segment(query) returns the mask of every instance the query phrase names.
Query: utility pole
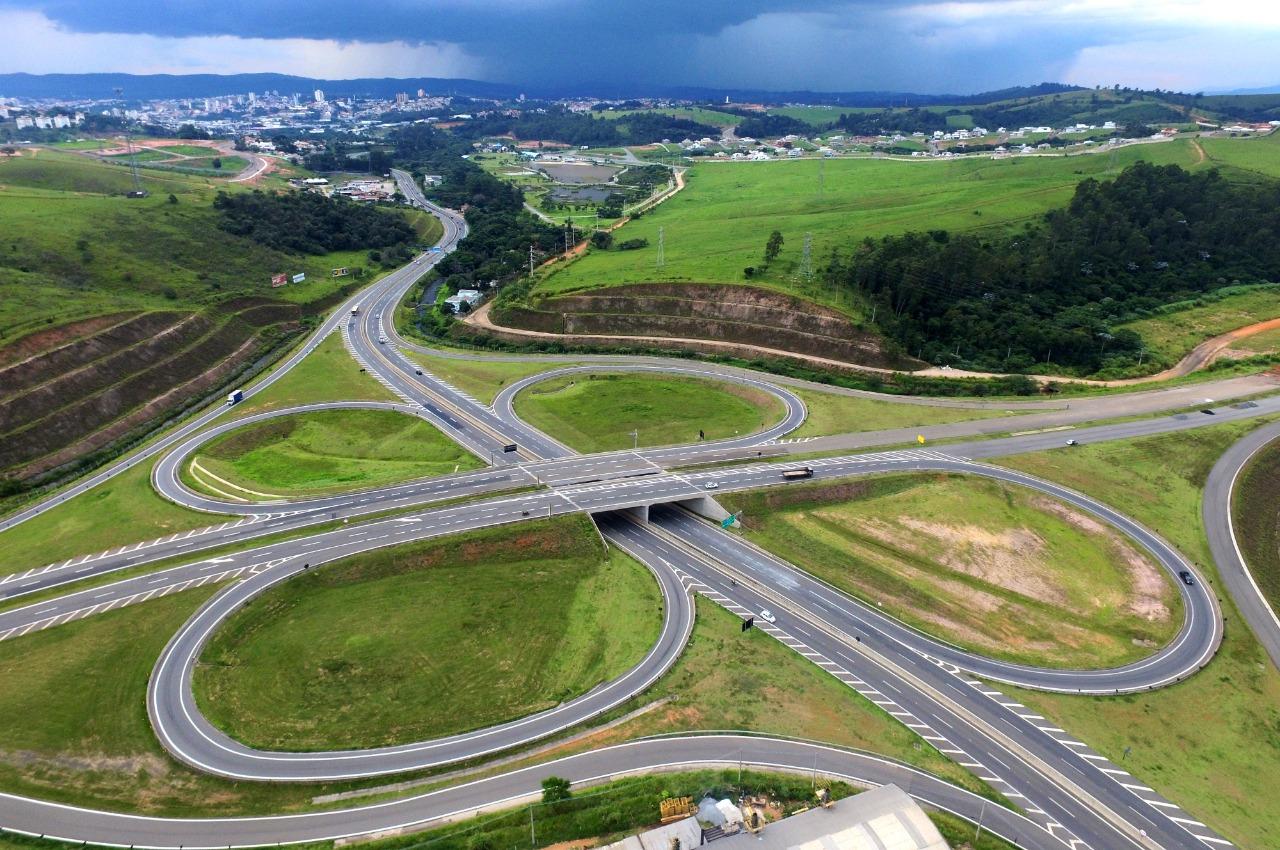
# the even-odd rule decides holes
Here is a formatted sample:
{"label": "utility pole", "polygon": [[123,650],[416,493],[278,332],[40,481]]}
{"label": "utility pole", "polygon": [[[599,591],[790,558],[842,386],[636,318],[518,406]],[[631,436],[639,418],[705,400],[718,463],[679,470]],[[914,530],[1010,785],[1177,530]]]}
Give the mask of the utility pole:
{"label": "utility pole", "polygon": [[529,256],[528,260],[529,264],[529,276],[532,277],[534,272],[534,249],[532,244],[530,244],[529,249]]}
{"label": "utility pole", "polygon": [[659,227],[658,234],[658,241],[656,261],[656,268],[661,269],[665,268],[665,227]]}
{"label": "utility pole", "polygon": [[812,233],[806,232],[804,240],[799,275],[806,283],[811,282],[813,274],[811,253],[812,251]]}
{"label": "utility pole", "polygon": [[638,429],[631,431],[631,435],[633,436],[633,450],[638,449]]}

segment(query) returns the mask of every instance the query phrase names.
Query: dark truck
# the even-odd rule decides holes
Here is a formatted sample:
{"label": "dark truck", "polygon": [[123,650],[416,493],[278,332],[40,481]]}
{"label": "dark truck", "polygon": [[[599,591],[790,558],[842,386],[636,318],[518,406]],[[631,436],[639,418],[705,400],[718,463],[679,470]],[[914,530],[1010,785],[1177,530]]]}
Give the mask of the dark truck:
{"label": "dark truck", "polygon": [[786,480],[794,480],[805,479],[813,477],[813,468],[806,466],[799,468],[784,470],[781,476]]}

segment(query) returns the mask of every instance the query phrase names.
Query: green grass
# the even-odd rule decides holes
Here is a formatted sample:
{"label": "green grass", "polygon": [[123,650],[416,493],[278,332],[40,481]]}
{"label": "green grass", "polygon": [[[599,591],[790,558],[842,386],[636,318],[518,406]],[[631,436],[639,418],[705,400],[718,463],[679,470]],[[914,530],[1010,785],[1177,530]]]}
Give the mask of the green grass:
{"label": "green grass", "polygon": [[743,120],[741,116],[716,110],[699,107],[679,107],[677,108],[663,108],[648,110],[607,110],[592,112],[593,117],[620,120],[625,123],[625,117],[641,112],[652,112],[720,128],[737,125]]}
{"label": "green grass", "polygon": [[490,404],[498,393],[508,384],[529,376],[553,369],[576,365],[564,362],[540,361],[526,362],[493,360],[480,357],[468,359],[442,358],[411,352],[407,356],[426,370],[473,396],[484,404]]}
{"label": "green grass", "polygon": [[399,401],[392,393],[380,384],[354,360],[346,349],[340,333],[333,332],[296,366],[262,392],[232,408],[228,408],[225,418],[234,418],[259,412],[325,401]]}
{"label": "green grass", "polygon": [[546,709],[610,680],[640,660],[656,640],[661,622],[661,599],[649,570],[614,549],[607,555],[588,519],[573,517],[382,550],[326,566],[268,592],[232,617],[213,637],[196,675],[196,693],[211,720],[236,738],[254,746],[295,750],[379,746],[427,739],[491,725]]}
{"label": "green grass", "polygon": [[747,730],[816,740],[880,753],[909,763],[978,793],[994,796],[994,792],[967,770],[954,763],[870,701],[774,639],[755,629],[743,634],[739,617],[704,599],[698,597],[695,627],[688,645],[671,672],[648,692],[653,699],[674,698],[673,702],[588,739],[572,750],[595,748],[647,735],[704,730]]}
{"label": "green grass", "polygon": [[1008,484],[968,475],[888,475],[839,485],[801,487],[775,493],[729,494],[722,500],[729,511],[743,511],[748,538],[846,592],[873,603],[914,626],[956,644],[1007,660],[1061,667],[1116,666],[1145,656],[1174,636],[1183,619],[1179,598],[1169,578],[1122,535],[1057,501]]}
{"label": "green grass", "polygon": [[[150,483],[151,463],[142,464],[11,529],[0,533],[0,576],[76,556],[218,523],[220,516],[181,508],[156,494]],[[392,396],[367,374],[362,374],[343,346],[339,335],[333,334],[305,359],[260,396],[228,410],[228,415],[241,416],[251,412],[325,400],[394,400]]]}
{"label": "green grass", "polygon": [[1280,133],[1274,132],[1263,137],[1247,139],[1213,138],[1201,139],[1200,143],[1210,163],[1222,167],[1228,176],[1240,176],[1243,180],[1260,176],[1270,178],[1280,178]]}
{"label": "green grass", "polygon": [[[146,167],[151,168],[158,168],[193,172],[229,178],[236,176],[249,165],[249,160],[236,156],[215,155],[168,161],[164,163],[148,163]],[[214,165],[214,160],[220,160],[220,167]]]}
{"label": "green grass", "polygon": [[837,120],[842,113],[860,111],[836,106],[788,106],[786,107],[772,107],[767,110],[768,114],[786,116],[810,124],[816,129],[824,128]]}
{"label": "green grass", "polygon": [[525,421],[579,451],[592,452],[630,448],[634,443],[632,432],[636,430],[640,447],[697,442],[699,429],[710,440],[757,432],[777,422],[782,416],[782,405],[773,396],[735,384],[677,377],[636,374],[589,374],[553,378],[523,390],[515,399],[515,410]]}
{"label": "green grass", "polygon": [[1233,497],[1233,522],[1237,538],[1251,574],[1273,610],[1280,610],[1280,514],[1277,510],[1276,488],[1280,481],[1280,444],[1272,443],[1253,457],[1238,479]]}
{"label": "green grass", "polygon": [[1175,363],[1199,344],[1212,337],[1260,321],[1280,317],[1280,288],[1273,286],[1262,286],[1219,297],[1202,298],[1187,303],[1184,309],[1177,309],[1151,317],[1131,322],[1120,327],[1139,333],[1151,355],[1151,361],[1167,366]]}
{"label": "green grass", "polygon": [[[233,484],[231,488],[216,480],[205,480],[205,484],[245,497],[245,490],[280,498],[346,492],[477,468],[481,462],[423,419],[395,411],[354,409],[318,411],[285,416],[244,426],[219,437],[202,447],[192,460],[204,471]],[[192,470],[191,474],[202,481],[208,477]]]}
{"label": "green grass", "polygon": [[[1017,226],[1067,202],[1081,179],[1108,175],[1109,157],[1084,156],[1069,158],[1027,158],[913,162],[856,159],[763,163],[711,163],[694,165],[687,174],[688,187],[639,220],[628,223],[615,234],[616,239],[647,238],[650,247],[631,251],[592,251],[578,261],[559,267],[538,284],[538,291],[553,293],[625,283],[658,281],[745,282],[743,267],[760,267],[765,243],[772,229],[780,230],[786,242],[778,259],[749,282],[802,294],[853,311],[855,307],[816,284],[804,285],[796,281],[806,232],[812,234],[812,252],[819,265],[832,249],[848,250],[862,239],[927,228],[960,231]],[[1196,157],[1188,142],[1124,148],[1117,153],[1118,167],[1140,159],[1193,166]],[[664,228],[665,267],[655,268],[658,228]],[[819,167],[824,170],[823,194],[817,192]]]}
{"label": "green grass", "polygon": [[1232,349],[1258,353],[1269,353],[1280,350],[1280,330],[1264,331],[1254,335],[1240,339],[1231,345]]}
{"label": "green grass", "polygon": [[213,149],[207,146],[184,144],[163,145],[156,149],[186,156],[205,157],[210,156]]}
{"label": "green grass", "polygon": [[414,229],[421,244],[426,245],[435,245],[443,235],[443,226],[438,218],[423,210],[411,209],[405,209],[402,213]]}
{"label": "green grass", "polygon": [[144,463],[124,472],[104,483],[13,528],[0,532],[0,576],[78,556],[187,530],[216,524],[226,518],[220,515],[191,510],[175,505],[156,494],[150,483],[151,463]]}
{"label": "green grass", "polygon": [[1218,590],[1226,622],[1226,636],[1220,651],[1207,668],[1185,682],[1145,694],[1114,698],[1086,698],[1043,694],[1000,688],[1132,772],[1140,783],[1152,786],[1242,847],[1259,850],[1280,845],[1280,795],[1258,793],[1258,789],[1280,787],[1280,677],[1221,587],[1207,547],[1201,516],[1202,485],[1215,461],[1228,446],[1263,420],[1254,420],[1123,442],[1111,442],[1006,459],[1000,463],[1054,480],[1096,497],[1151,527],[1198,564]]}
{"label": "green grass", "polygon": [[131,154],[127,153],[109,154],[105,156],[106,159],[118,161],[128,162],[132,159],[140,163],[163,161],[174,161],[176,158],[160,150],[141,148],[143,149],[137,149]]}
{"label": "green grass", "polygon": [[1006,411],[998,409],[971,409],[905,404],[853,396],[846,396],[803,389],[790,388],[805,402],[809,414],[803,425],[791,435],[797,437],[819,436],[860,431],[870,431],[902,427],[923,426],[1006,416]]}
{"label": "green grass", "polygon": [[[133,186],[128,168],[65,152],[41,150],[15,158],[0,158],[0,220],[5,222],[5,237],[0,244],[0,346],[33,330],[93,315],[125,309],[194,309],[235,296],[255,296],[307,304],[329,297],[352,279],[330,277],[332,267],[367,265],[365,252],[349,251],[302,258],[269,249],[220,230],[210,200],[220,184],[194,175],[146,169],[140,172],[142,184],[152,195],[142,200],[122,197]],[[277,272],[306,272],[307,282],[272,289],[268,278]],[[171,193],[178,203],[167,202]]]}

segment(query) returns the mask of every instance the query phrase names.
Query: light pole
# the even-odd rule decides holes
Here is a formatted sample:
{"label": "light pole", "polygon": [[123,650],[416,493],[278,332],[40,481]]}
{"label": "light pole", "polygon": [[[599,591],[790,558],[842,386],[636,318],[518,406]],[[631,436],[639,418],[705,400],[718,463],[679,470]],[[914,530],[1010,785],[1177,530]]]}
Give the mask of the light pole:
{"label": "light pole", "polygon": [[633,437],[633,450],[638,449],[638,428],[630,432]]}

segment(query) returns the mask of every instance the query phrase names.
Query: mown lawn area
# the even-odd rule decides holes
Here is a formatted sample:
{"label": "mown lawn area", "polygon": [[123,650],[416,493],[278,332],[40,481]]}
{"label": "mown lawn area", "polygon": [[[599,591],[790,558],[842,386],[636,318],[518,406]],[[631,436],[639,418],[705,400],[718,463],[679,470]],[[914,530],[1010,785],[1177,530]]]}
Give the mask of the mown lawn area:
{"label": "mown lawn area", "polygon": [[[777,287],[857,313],[857,305],[816,282],[804,285],[798,274],[806,233],[812,234],[812,257],[818,266],[831,250],[850,250],[864,238],[928,229],[946,229],[954,232],[1019,225],[1067,202],[1082,179],[1108,176],[1112,167],[1109,157],[1083,156],[1066,158],[967,159],[950,161],[897,161],[862,159],[698,163],[686,172],[687,188],[638,220],[630,222],[615,233],[616,242],[646,238],[649,246],[636,250],[590,251],[587,255],[550,273],[537,287],[538,292],[554,293],[625,283],[660,281],[741,282]],[[1192,166],[1197,157],[1188,142],[1128,147],[1117,152],[1115,167],[1122,168],[1139,159]],[[769,234],[777,228],[785,238],[780,256],[765,269],[762,256]],[[657,269],[658,228],[663,228],[665,264]],[[743,276],[746,266],[757,270],[749,281]],[[822,169],[822,192],[817,191]]]}
{"label": "mown lawn area", "polygon": [[[1139,334],[1145,342],[1152,363],[1167,366],[1175,363],[1199,344],[1212,337],[1258,322],[1280,317],[1280,287],[1266,286],[1253,288],[1220,297],[1211,297],[1187,304],[1185,308],[1134,321],[1121,326]],[[1237,347],[1248,348],[1251,341],[1246,337]]]}
{"label": "mown lawn area", "polygon": [[278,409],[325,401],[377,401],[398,402],[397,398],[359,365],[345,347],[341,334],[335,331],[329,335],[296,366],[260,393],[236,406],[229,408],[223,418],[234,418],[268,410]]}
{"label": "mown lawn area", "polygon": [[773,396],[741,385],[690,378],[640,374],[594,373],[553,378],[523,390],[515,399],[515,410],[522,419],[582,453],[630,448],[637,442],[632,432],[638,432],[639,446],[666,445],[697,442],[700,429],[707,440],[745,435],[765,429],[783,417],[782,404]]}
{"label": "mown lawn area", "polygon": [[229,517],[183,508],[157,495],[150,483],[152,462],[138,465],[106,482],[0,534],[0,576],[127,544],[153,539],[177,532],[218,524]]}
{"label": "mown lawn area", "polygon": [[942,424],[1006,416],[1005,410],[932,406],[899,403],[855,396],[848,396],[790,387],[805,403],[808,413],[806,421],[791,435],[797,437],[820,436],[843,433]]}
{"label": "mown lawn area", "polygon": [[[1227,638],[1210,666],[1181,684],[1140,695],[1106,698],[1059,696],[1000,687],[1002,691],[1033,708],[1133,773],[1139,782],[1155,788],[1242,847],[1257,850],[1280,846],[1280,796],[1259,791],[1280,786],[1280,677],[1226,595],[1221,591]],[[1216,458],[1235,440],[1264,421],[1260,419],[1123,442],[1109,442],[1005,459],[1000,463],[1048,478],[1090,494],[1146,524],[1191,557],[1219,587],[1200,516],[1203,484]]]}
{"label": "mown lawn area", "polygon": [[288,497],[350,491],[477,468],[482,462],[447,437],[428,421],[398,411],[353,409],[316,411],[285,416],[247,425],[224,435],[203,446],[190,463],[191,475],[218,489],[235,489],[236,495],[265,494],[269,497]]}
{"label": "mown lawn area", "polygon": [[465,359],[435,357],[407,351],[406,356],[426,370],[469,394],[484,404],[490,404],[498,393],[507,385],[530,375],[577,364],[555,361],[517,362],[487,359],[480,357]]}
{"label": "mown lawn area", "polygon": [[295,750],[378,746],[422,740],[490,725],[550,708],[613,678],[639,661],[656,640],[661,623],[661,597],[650,571],[614,549],[606,553],[589,520],[575,516],[382,550],[321,567],[254,600],[213,636],[196,675],[196,696],[212,721],[238,739],[255,746]]}
{"label": "mown lawn area", "polygon": [[1160,568],[1124,536],[1061,502],[1018,487],[975,476],[922,474],[881,476],[832,485],[813,485],[772,492],[727,495],[721,500],[728,510],[740,511],[749,539],[852,595],[869,601],[916,627],[958,645],[1009,660],[1068,668],[1118,665],[1141,658],[1172,638],[1183,620],[1178,593]]}

